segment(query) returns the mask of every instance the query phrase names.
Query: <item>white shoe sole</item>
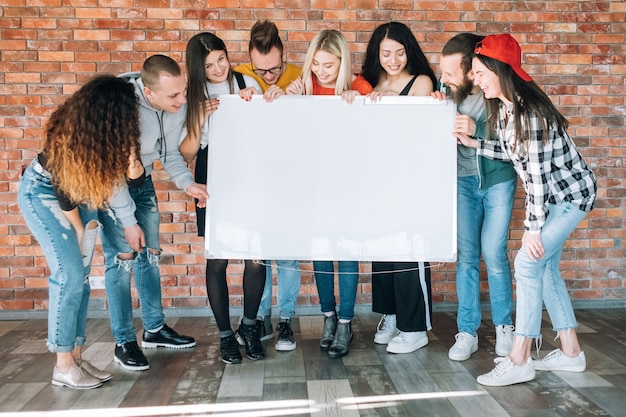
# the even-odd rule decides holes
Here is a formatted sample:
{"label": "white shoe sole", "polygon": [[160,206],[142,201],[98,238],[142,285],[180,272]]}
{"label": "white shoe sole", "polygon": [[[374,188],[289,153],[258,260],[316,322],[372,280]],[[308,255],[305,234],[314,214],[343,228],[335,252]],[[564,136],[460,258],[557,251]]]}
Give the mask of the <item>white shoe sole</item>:
{"label": "white shoe sole", "polygon": [[388,345],[386,351],[390,353],[402,354],[407,353],[411,353],[427,345],[428,343],[428,339],[424,339],[426,340],[421,341],[418,343],[411,345],[405,345],[398,347]]}
{"label": "white shoe sole", "polygon": [[275,350],[278,351],[292,351],[296,349],[296,343],[290,344],[278,344],[278,342],[275,346]]}
{"label": "white shoe sole", "polygon": [[127,370],[134,371],[143,371],[149,369],[149,364],[144,366],[132,366],[124,364],[121,360],[114,356],[114,361],[120,365],[123,368]]}
{"label": "white shoe sole", "polygon": [[399,330],[389,337],[378,337],[375,335],[374,339],[374,343],[383,345],[387,345],[391,340],[399,334]]}
{"label": "white shoe sole", "polygon": [[192,342],[187,344],[183,344],[179,345],[162,343],[150,342],[142,341],[142,348],[152,349],[155,348],[162,347],[172,349],[182,349],[191,348],[196,346],[196,342]]}

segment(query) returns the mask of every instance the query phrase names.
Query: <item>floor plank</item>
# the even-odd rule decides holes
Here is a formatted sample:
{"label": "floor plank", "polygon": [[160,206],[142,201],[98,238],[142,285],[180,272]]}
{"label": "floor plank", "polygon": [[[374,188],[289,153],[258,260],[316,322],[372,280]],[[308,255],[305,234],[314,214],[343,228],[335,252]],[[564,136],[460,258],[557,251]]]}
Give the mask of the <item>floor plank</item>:
{"label": "floor plank", "polygon": [[[265,361],[251,361],[244,356],[243,364],[225,365],[219,359],[219,335],[212,317],[167,317],[168,324],[183,334],[193,335],[197,341],[196,348],[177,350],[145,349],[151,369],[141,372],[126,371],[113,361],[114,343],[108,319],[89,318],[87,329],[88,339],[83,354],[84,359],[115,374],[113,379],[96,390],[78,391],[50,385],[55,356],[46,350],[47,319],[0,321],[0,417],[30,412],[43,416],[55,410],[71,415],[88,415],[99,409],[111,416],[146,415],[333,416],[464,416],[558,417],[579,416],[624,416],[626,408],[626,309],[587,309],[576,311],[579,324],[578,335],[587,358],[588,369],[582,373],[538,371],[536,379],[528,383],[503,388],[483,387],[476,383],[475,376],[493,369],[495,335],[489,312],[484,312],[479,335],[479,349],[469,360],[461,362],[450,361],[446,355],[456,333],[456,314],[436,311],[433,316],[433,330],[428,332],[429,344],[416,352],[399,355],[387,353],[385,347],[372,342],[381,314],[359,313],[352,323],[354,338],[347,357],[332,360],[318,347],[324,320],[320,314],[294,317],[292,324],[297,347],[291,352],[277,352],[274,347],[275,339],[263,342],[266,353]],[[541,358],[560,344],[554,338],[548,316],[543,313]],[[134,319],[138,340],[142,337],[140,319]],[[240,317],[231,317],[231,325],[236,329]]]}

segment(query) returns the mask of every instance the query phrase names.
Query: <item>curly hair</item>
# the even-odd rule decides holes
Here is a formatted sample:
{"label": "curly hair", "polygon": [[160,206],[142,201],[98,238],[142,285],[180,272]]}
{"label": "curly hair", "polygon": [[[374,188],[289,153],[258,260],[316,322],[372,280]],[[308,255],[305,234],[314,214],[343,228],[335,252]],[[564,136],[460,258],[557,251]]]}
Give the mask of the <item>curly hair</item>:
{"label": "curly hair", "polygon": [[140,153],[140,130],[138,100],[133,86],[121,79],[110,75],[104,75],[93,78],[77,91],[52,113],[45,126],[44,153],[46,157],[46,168],[50,173],[53,181],[67,196],[75,204],[84,203],[93,208],[102,208],[111,197],[116,187],[124,183],[132,152]]}

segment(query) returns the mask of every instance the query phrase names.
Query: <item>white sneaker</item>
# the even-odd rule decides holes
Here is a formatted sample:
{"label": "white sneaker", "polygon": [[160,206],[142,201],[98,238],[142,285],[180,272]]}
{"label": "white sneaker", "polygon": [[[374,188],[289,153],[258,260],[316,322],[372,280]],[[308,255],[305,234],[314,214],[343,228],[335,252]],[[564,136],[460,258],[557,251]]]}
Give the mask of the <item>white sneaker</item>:
{"label": "white sneaker", "polygon": [[551,352],[542,359],[540,360],[534,361],[534,366],[536,370],[579,372],[583,372],[586,368],[586,359],[583,351],[578,356],[574,358],[569,357],[564,354],[561,349],[556,349]]}
{"label": "white sneaker", "polygon": [[494,360],[497,365],[493,370],[486,374],[481,375],[477,377],[477,382],[482,385],[491,386],[506,386],[529,381],[535,378],[535,368],[534,368],[532,359],[530,356],[524,365],[517,365],[512,362],[509,357],[501,357]]}
{"label": "white sneaker", "polygon": [[478,336],[472,336],[471,334],[464,332],[460,332],[455,335],[455,344],[450,348],[448,353],[449,359],[456,361],[464,361],[470,358],[472,354],[478,350]]}
{"label": "white sneaker", "polygon": [[495,351],[496,355],[503,357],[508,356],[512,350],[514,337],[513,332],[515,326],[509,325],[497,325],[496,328],[496,338]]}
{"label": "white sneaker", "polygon": [[374,337],[374,343],[379,344],[388,344],[390,340],[397,336],[400,332],[396,327],[396,315],[395,314],[391,315],[383,315],[380,320],[377,329],[377,331]]}
{"label": "white sneaker", "polygon": [[400,331],[399,334],[390,340],[385,351],[392,353],[410,353],[428,344],[428,339],[426,331],[420,332],[406,332]]}

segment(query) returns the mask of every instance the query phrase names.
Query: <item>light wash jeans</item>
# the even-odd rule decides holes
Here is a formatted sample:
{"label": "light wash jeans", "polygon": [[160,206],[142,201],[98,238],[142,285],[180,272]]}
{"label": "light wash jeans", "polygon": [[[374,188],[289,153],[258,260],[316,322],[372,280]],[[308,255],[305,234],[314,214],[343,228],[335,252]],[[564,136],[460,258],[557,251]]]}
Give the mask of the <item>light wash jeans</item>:
{"label": "light wash jeans", "polygon": [[530,259],[524,246],[519,250],[514,263],[517,301],[515,335],[541,339],[542,302],[544,303],[551,320],[554,331],[572,329],[578,327],[565,282],[560,274],[559,267],[560,260],[564,245],[568,237],[587,214],[571,203],[564,202],[555,205],[549,204],[549,214],[541,232],[541,238],[545,252],[544,258],[535,262]]}
{"label": "light wash jeans", "polygon": [[[295,260],[276,260],[277,270],[277,284],[278,288],[277,297],[277,302],[279,309],[281,319],[288,318],[293,318],[295,314],[295,308],[300,287],[301,279],[299,266],[299,262]],[[271,261],[268,261],[266,267],[266,279],[264,289],[259,308],[258,316],[266,316],[271,315],[272,289],[272,272]]]}
{"label": "light wash jeans", "polygon": [[482,321],[480,295],[480,267],[481,252],[487,268],[492,317],[493,325],[512,325],[511,317],[513,301],[511,268],[507,253],[508,232],[515,192],[517,179],[502,182],[485,189],[479,189],[479,175],[458,177],[457,182],[457,243],[458,253],[456,265],[456,287],[458,302],[457,324],[459,332],[464,332],[475,336]]}
{"label": "light wash jeans", "polygon": [[[129,186],[129,191],[136,205],[135,216],[145,236],[146,246],[142,252],[134,254],[134,259],[124,260],[118,258],[119,253],[134,253],[125,239],[122,225],[112,209],[99,211],[99,218],[102,225],[101,237],[105,259],[105,285],[113,335],[117,344],[122,344],[136,340],[136,334],[133,324],[131,288],[131,272],[134,272],[134,279],[140,301],[142,322],[144,330],[155,330],[164,326],[164,317],[161,300],[161,290],[159,265],[160,253],[159,230],[160,218],[157,200],[152,180],[149,175],[139,187]],[[150,248],[159,254],[149,253]]]}
{"label": "light wash jeans", "polygon": [[[88,277],[90,272],[92,251],[84,258],[74,229],[63,213],[52,185],[50,174],[35,160],[25,171],[20,180],[18,203],[26,223],[42,248],[50,271],[50,276],[48,280],[49,291],[47,347],[50,352],[71,352],[75,347],[85,345],[85,333],[90,289]],[[96,219],[96,212],[81,206],[79,210],[84,224]]]}
{"label": "light wash jeans", "polygon": [[[337,315],[339,319],[351,320],[354,316],[354,309],[356,298],[356,294],[358,283],[359,269],[358,262],[354,261],[337,261],[338,267],[338,282],[340,302],[340,309]],[[334,287],[334,261],[314,261],[313,263],[315,280],[318,292],[322,313],[327,312],[334,311],[336,306]]]}

